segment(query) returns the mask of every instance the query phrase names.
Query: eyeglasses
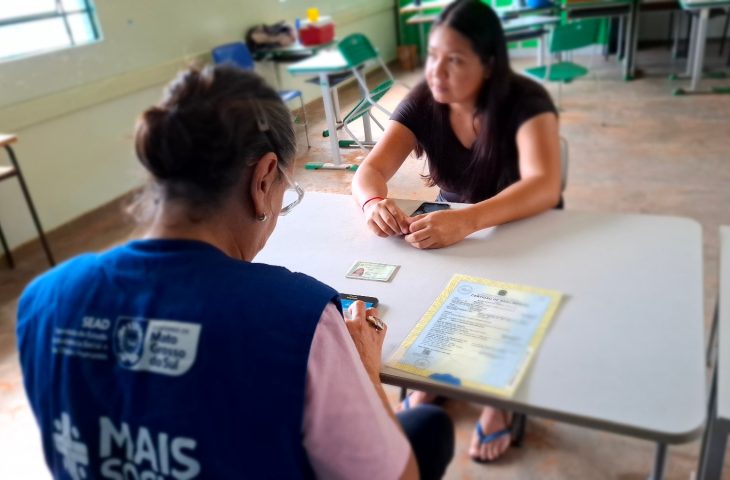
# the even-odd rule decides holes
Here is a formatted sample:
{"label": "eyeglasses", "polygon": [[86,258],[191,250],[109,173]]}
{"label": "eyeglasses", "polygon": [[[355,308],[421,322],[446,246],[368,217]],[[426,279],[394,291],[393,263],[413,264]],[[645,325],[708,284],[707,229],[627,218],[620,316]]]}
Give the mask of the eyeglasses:
{"label": "eyeglasses", "polygon": [[284,178],[288,182],[288,187],[285,191],[281,209],[279,213],[280,216],[284,216],[291,212],[302,200],[304,196],[304,190],[297,182],[292,180],[278,162],[277,166]]}

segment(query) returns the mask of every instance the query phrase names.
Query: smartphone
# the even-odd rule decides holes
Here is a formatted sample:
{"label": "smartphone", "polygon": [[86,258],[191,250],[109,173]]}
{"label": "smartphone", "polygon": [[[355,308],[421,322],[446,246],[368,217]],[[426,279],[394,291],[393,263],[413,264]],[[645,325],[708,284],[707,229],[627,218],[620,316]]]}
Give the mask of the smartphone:
{"label": "smartphone", "polygon": [[411,215],[412,216],[429,213],[435,212],[441,210],[446,210],[450,209],[450,205],[446,203],[427,202],[423,202]]}
{"label": "smartphone", "polygon": [[352,303],[358,300],[364,301],[366,308],[374,308],[378,306],[379,300],[374,297],[358,295],[352,294],[340,293],[340,299],[343,311],[347,311]]}

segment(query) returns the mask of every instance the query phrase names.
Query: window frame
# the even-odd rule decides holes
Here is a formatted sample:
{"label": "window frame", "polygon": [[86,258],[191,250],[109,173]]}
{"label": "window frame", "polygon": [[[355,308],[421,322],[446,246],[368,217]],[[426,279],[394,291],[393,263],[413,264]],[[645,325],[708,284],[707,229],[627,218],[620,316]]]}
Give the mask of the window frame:
{"label": "window frame", "polygon": [[[11,61],[17,59],[30,57],[53,51],[76,47],[91,44],[101,40],[101,34],[96,13],[96,8],[91,0],[80,0],[84,8],[67,9],[63,4],[63,0],[54,0],[55,10],[46,12],[0,19],[0,29],[8,26],[19,25],[53,19],[61,19],[63,23],[69,43],[54,47],[41,49],[28,52],[8,55],[0,58],[0,62]],[[81,43],[75,37],[69,19],[70,16],[81,14],[86,16],[92,33],[90,39]]]}

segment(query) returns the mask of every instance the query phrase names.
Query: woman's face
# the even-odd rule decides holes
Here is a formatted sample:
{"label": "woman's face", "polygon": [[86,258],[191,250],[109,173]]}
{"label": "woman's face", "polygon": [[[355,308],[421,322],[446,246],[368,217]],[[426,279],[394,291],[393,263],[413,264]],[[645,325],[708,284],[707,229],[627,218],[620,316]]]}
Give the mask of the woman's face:
{"label": "woman's face", "polygon": [[474,103],[488,73],[477,54],[473,49],[469,40],[461,34],[447,26],[439,26],[432,30],[429,37],[428,54],[425,69],[426,81],[435,100],[440,103]]}

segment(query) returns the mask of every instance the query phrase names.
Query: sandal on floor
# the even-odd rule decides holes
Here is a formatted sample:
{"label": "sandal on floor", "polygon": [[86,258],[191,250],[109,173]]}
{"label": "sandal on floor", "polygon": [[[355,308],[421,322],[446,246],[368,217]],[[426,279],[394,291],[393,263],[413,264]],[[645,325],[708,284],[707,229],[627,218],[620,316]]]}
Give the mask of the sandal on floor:
{"label": "sandal on floor", "polygon": [[512,431],[511,426],[506,428],[489,434],[485,434],[481,425],[478,420],[475,426],[475,430],[477,434],[479,441],[481,445],[485,444],[490,443],[506,435],[511,435]]}
{"label": "sandal on floor", "polygon": [[[480,445],[490,443],[506,435],[510,435],[511,437],[510,446],[521,446],[524,435],[526,420],[526,415],[519,413],[513,413],[511,421],[506,428],[489,434],[485,434],[479,421],[476,422],[475,429]],[[489,460],[473,459],[472,460],[478,463],[488,463]]]}

